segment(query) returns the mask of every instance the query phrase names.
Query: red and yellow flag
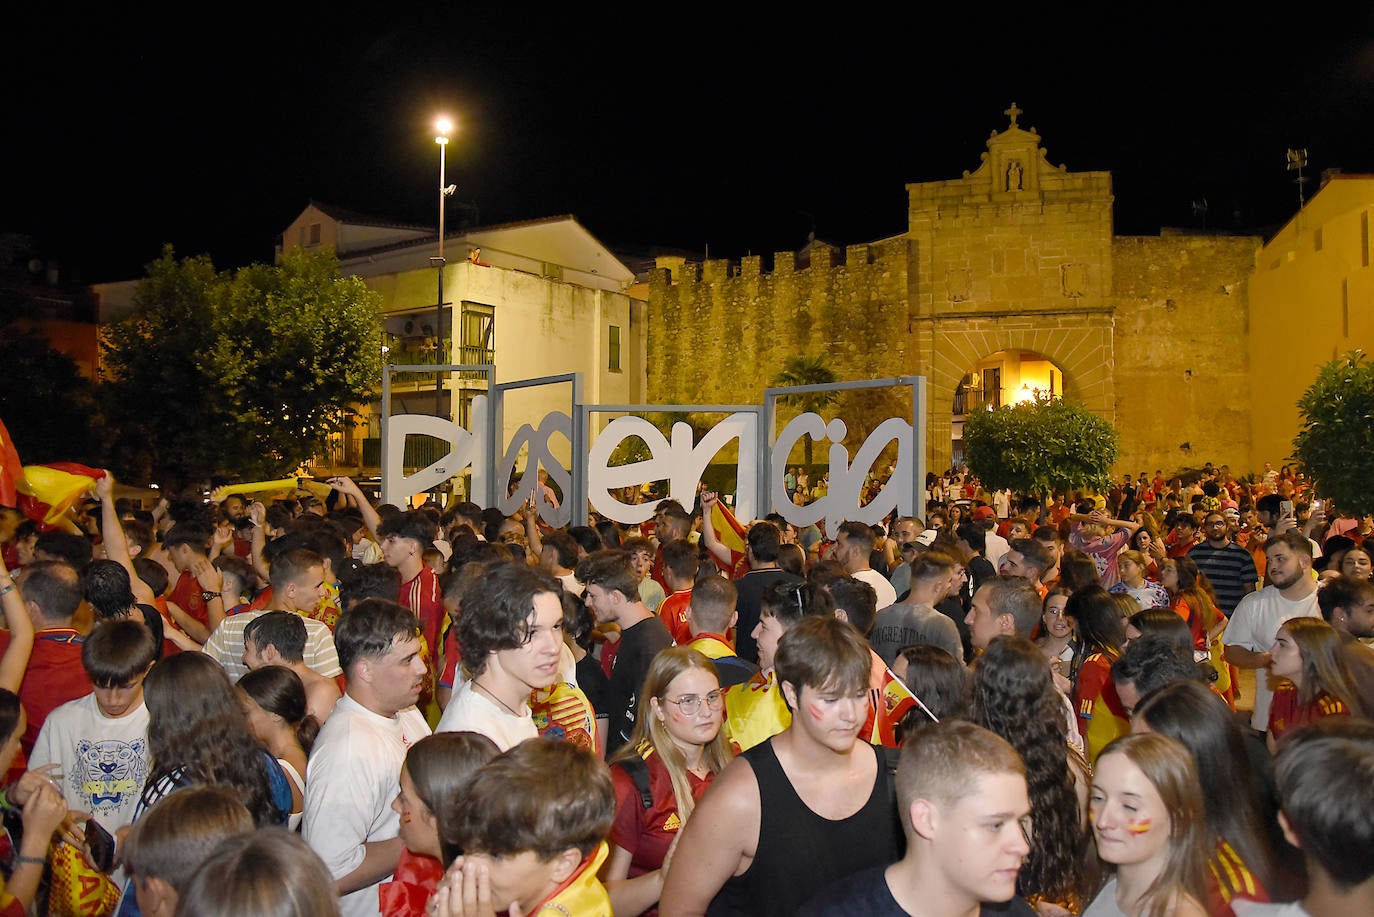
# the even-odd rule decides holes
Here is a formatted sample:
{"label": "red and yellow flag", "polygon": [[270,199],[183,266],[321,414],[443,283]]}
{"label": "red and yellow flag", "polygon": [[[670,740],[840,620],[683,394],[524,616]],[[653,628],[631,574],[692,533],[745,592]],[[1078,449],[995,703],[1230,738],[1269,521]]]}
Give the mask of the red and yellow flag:
{"label": "red and yellow flag", "polygon": [[716,562],[726,574],[733,578],[742,575],[745,563],[747,542],[747,528],[741,524],[723,500],[716,500],[712,507],[709,523],[717,540],[731,552],[729,567],[724,566],[718,558]]}
{"label": "red and yellow flag", "polygon": [[40,465],[24,466],[22,480],[17,483],[19,509],[30,519],[52,526],[83,496],[93,490],[95,481],[105,475],[105,471],[70,462],[56,462]]}
{"label": "red and yellow flag", "polygon": [[898,744],[897,727],[908,712],[917,706],[918,701],[906,685],[884,666],[880,683],[870,689],[872,708],[860,737],[872,744],[895,748]]}
{"label": "red and yellow flag", "polygon": [[4,423],[0,419],[0,506],[17,507],[17,487],[24,477],[24,471],[12,439]]}

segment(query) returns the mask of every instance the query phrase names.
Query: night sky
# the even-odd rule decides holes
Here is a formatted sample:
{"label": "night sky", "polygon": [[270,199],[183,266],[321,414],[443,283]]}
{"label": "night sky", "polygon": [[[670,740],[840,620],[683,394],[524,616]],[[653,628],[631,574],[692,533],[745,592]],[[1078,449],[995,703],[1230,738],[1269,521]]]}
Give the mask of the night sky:
{"label": "night sky", "polygon": [[[573,13],[449,4],[438,14],[393,13],[384,5],[319,4],[310,11],[241,5],[181,5],[153,14],[125,4],[86,14],[55,3],[42,12],[7,11],[5,164],[0,192],[0,232],[24,232],[86,282],[136,278],[167,242],[183,255],[209,253],[222,268],[271,258],[274,239],[311,199],[405,222],[434,224],[439,170],[432,118],[446,111],[461,125],[448,149],[448,178],[483,225],[569,213],[612,247],[679,249],[723,258],[801,248],[810,233],[836,244],[864,242],[904,231],[906,182],[948,179],[977,168],[989,131],[1004,128],[1012,100],[1022,108],[1021,125],[1039,129],[1052,164],[1113,173],[1118,234],[1154,234],[1163,226],[1201,226],[1192,201],[1208,199],[1207,226],[1268,234],[1295,211],[1297,191],[1283,165],[1288,146],[1310,150],[1311,195],[1324,168],[1374,174],[1374,11],[1352,3],[1348,14],[1294,6],[1261,23],[1259,5],[1088,6],[1095,31],[1067,23],[1030,27],[986,5],[863,14],[868,5],[756,14],[733,7],[580,7]],[[1056,8],[1035,3],[1015,8],[1050,17]]]}

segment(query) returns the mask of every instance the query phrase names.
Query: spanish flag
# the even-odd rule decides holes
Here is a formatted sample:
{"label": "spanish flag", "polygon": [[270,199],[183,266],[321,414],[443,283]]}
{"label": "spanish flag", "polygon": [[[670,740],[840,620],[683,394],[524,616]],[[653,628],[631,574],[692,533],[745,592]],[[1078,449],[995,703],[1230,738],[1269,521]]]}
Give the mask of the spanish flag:
{"label": "spanish flag", "polygon": [[24,466],[22,479],[17,483],[19,509],[30,519],[48,525],[54,525],[81,498],[92,491],[96,480],[105,476],[105,471],[70,462],[55,462],[42,465]]}
{"label": "spanish flag", "polygon": [[[869,717],[860,734],[863,739],[873,744],[894,748],[899,746],[897,727],[908,712],[919,703],[908,687],[884,665],[881,677],[870,689],[871,708]],[[881,665],[881,659],[874,654],[876,662]]]}
{"label": "spanish flag", "polygon": [[730,563],[727,569],[717,558],[716,563],[730,578],[737,578],[747,571],[746,563],[747,529],[737,519],[723,500],[718,500],[713,504],[710,519],[710,524],[716,539],[730,551]]}
{"label": "spanish flag", "polygon": [[24,477],[24,471],[12,439],[4,423],[0,419],[0,505],[12,507],[17,506],[17,487]]}

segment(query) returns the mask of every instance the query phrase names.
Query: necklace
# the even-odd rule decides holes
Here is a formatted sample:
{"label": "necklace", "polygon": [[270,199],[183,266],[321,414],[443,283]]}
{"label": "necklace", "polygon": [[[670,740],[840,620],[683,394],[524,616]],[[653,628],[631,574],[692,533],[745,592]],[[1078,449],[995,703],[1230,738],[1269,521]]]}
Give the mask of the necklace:
{"label": "necklace", "polygon": [[479,689],[503,708],[512,715],[521,718],[525,716],[509,706],[497,696],[489,689],[474,679],[472,683],[474,687]]}

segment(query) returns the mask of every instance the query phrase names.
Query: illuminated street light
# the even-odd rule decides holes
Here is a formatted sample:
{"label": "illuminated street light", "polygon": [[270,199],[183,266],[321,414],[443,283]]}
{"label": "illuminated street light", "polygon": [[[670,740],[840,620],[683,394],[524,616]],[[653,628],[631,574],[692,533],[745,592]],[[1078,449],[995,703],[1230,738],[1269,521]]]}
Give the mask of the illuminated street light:
{"label": "illuminated street light", "polygon": [[[447,117],[440,117],[436,122],[437,135],[434,142],[440,146],[439,192],[438,243],[437,258],[430,259],[437,269],[437,294],[435,328],[437,366],[449,361],[442,351],[442,316],[444,304],[443,277],[446,262],[444,255],[446,198],[456,193],[456,184],[445,185],[446,147],[454,125]],[[436,370],[435,414],[440,415],[443,390],[442,373]]]}

